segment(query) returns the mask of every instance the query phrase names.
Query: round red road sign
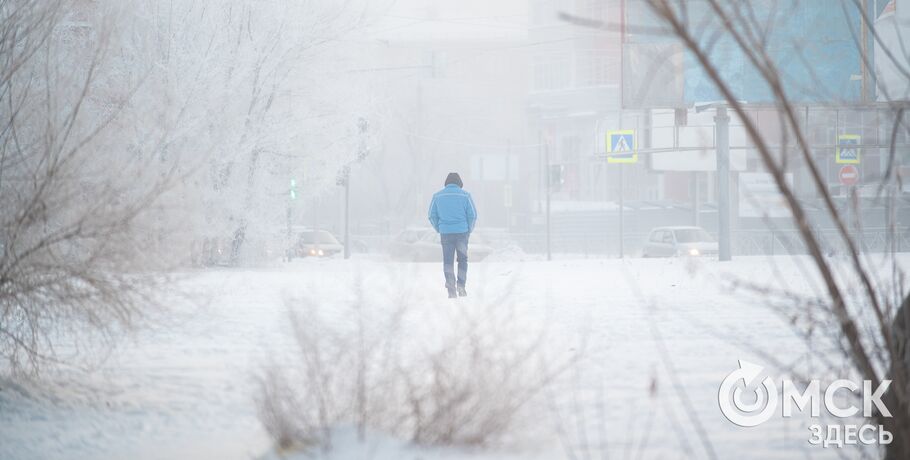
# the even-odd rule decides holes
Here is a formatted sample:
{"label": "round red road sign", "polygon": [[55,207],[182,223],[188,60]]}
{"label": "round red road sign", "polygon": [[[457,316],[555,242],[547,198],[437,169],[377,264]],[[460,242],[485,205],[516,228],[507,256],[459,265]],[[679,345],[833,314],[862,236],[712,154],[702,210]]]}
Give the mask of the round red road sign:
{"label": "round red road sign", "polygon": [[856,184],[859,180],[859,172],[858,168],[853,165],[844,165],[840,170],[839,175],[839,179],[841,184],[847,186],[851,186]]}

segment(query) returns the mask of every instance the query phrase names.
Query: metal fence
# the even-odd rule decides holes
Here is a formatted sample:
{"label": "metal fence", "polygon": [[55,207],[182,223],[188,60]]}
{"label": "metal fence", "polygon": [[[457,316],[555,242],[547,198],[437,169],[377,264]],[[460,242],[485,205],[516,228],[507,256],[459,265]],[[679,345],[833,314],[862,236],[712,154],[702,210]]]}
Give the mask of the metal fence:
{"label": "metal fence", "polygon": [[[731,236],[731,248],[734,255],[767,255],[806,254],[808,251],[798,230],[733,230]],[[551,237],[551,252],[561,254],[571,254],[588,257],[595,256],[615,257],[619,255],[619,240],[616,234],[600,234],[589,232],[553,233]],[[852,233],[853,238],[864,252],[910,251],[910,229],[899,229],[893,235],[885,228],[872,228]],[[511,233],[512,240],[525,252],[539,254],[546,252],[546,233]],[[829,254],[842,252],[845,246],[835,229],[821,229],[815,231],[824,251]],[[641,255],[644,244],[648,235],[641,233],[624,234],[623,241],[623,254],[628,257],[636,257]]]}
{"label": "metal fence", "polygon": [[[585,256],[619,256],[619,241],[617,235],[589,232],[581,232],[579,233],[552,233],[550,242],[551,252],[562,254],[573,254]],[[514,243],[526,253],[542,254],[546,252],[547,242],[546,233],[511,233],[510,235]],[[623,253],[628,256],[635,256],[640,255],[647,234],[634,233],[623,235]]]}
{"label": "metal fence", "polygon": [[[794,229],[778,230],[750,230],[741,229],[731,231],[731,248],[734,255],[769,255],[808,254],[807,249],[798,231]],[[619,257],[619,238],[615,232],[601,232],[561,231],[551,233],[551,252],[555,254],[565,254],[581,257]],[[863,252],[910,251],[910,229],[897,229],[893,234],[884,228],[869,228],[851,234]],[[484,242],[497,250],[515,245],[527,254],[546,254],[547,237],[544,232],[509,233],[503,232],[494,235],[484,234]],[[354,252],[385,253],[389,242],[393,237],[389,235],[351,235],[355,244]],[[649,233],[634,232],[623,236],[623,252],[626,257],[640,257]],[[826,254],[841,253],[844,245],[836,230],[832,229],[814,230]]]}
{"label": "metal fence", "polygon": [[[797,230],[760,231],[741,230],[735,231],[731,242],[734,254],[743,255],[806,254],[808,251],[801,236]],[[910,251],[910,232],[906,229],[899,229],[892,233],[884,228],[871,228],[852,232],[851,237],[857,244],[860,250],[866,252],[899,252]],[[833,229],[821,229],[814,232],[824,251],[829,254],[843,252],[845,245],[838,232]]]}

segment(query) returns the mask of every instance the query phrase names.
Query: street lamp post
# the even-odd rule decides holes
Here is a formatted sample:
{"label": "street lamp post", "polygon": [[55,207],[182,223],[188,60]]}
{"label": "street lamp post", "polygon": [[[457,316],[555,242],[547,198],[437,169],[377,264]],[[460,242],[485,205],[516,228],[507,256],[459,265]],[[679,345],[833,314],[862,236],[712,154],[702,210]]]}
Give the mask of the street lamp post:
{"label": "street lamp post", "polygon": [[[286,221],[287,229],[287,247],[290,248],[293,243],[293,210],[295,201],[297,198],[297,182],[295,178],[291,178],[289,192],[287,207],[287,223]],[[285,256],[289,262],[292,256],[289,248],[286,252]]]}
{"label": "street lamp post", "polygon": [[343,237],[344,245],[344,259],[350,259],[350,251],[349,210],[350,178],[350,166],[345,166],[343,174],[344,196],[344,233]]}
{"label": "street lamp post", "polygon": [[730,222],[730,182],[729,145],[729,126],[730,118],[727,114],[727,108],[719,105],[716,109],[715,121],[716,125],[716,158],[718,207],[719,261],[731,261]]}
{"label": "street lamp post", "polygon": [[551,187],[552,175],[549,156],[549,145],[548,140],[544,145],[546,172],[546,210],[545,208],[546,216],[546,245],[547,261],[552,261],[551,244]]}
{"label": "street lamp post", "polygon": [[[718,211],[718,242],[719,248],[718,261],[731,261],[731,250],[730,179],[730,162],[729,129],[730,117],[727,112],[727,103],[722,101],[696,104],[696,112],[701,112],[711,108],[715,108],[715,142],[716,172],[717,180],[716,187]],[[740,104],[745,104],[745,101],[740,101]]]}

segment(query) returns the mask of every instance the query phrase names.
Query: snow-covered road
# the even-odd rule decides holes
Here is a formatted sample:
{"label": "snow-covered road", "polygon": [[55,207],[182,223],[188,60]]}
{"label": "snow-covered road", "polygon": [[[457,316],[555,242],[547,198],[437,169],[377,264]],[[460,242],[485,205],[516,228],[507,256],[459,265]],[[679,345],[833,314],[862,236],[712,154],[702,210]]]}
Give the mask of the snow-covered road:
{"label": "snow-covered road", "polygon": [[[88,376],[65,370],[49,374],[41,390],[3,386],[0,392],[0,459],[154,459],[195,458],[246,459],[268,451],[269,441],[257,420],[253,401],[255,373],[293,347],[283,299],[301,292],[334,300],[346,296],[356,278],[362,278],[368,294],[380,297],[401,288],[413,288],[415,306],[430,316],[443,309],[459,308],[459,302],[485,302],[510,289],[508,299],[518,311],[550,321],[554,334],[569,342],[585,340],[584,364],[556,384],[562,402],[579,401],[538,422],[541,433],[565,432],[571,450],[582,459],[586,451],[597,459],[604,448],[611,458],[704,458],[708,455],[697,433],[700,424],[718,458],[832,458],[837,452],[808,445],[808,419],[774,419],[757,428],[738,428],[722,417],[717,404],[718,385],[742,358],[763,364],[759,349],[788,362],[802,355],[804,347],[758,297],[726,292],[721,281],[732,277],[808,293],[815,287],[802,270],[803,258],[739,258],[731,262],[671,260],[569,260],[477,263],[471,266],[468,299],[446,300],[438,264],[404,264],[370,260],[302,261],[269,269],[207,271],[187,274],[185,282],[191,288],[193,301],[173,306],[169,320],[120,344],[98,370]],[[553,437],[534,450],[539,458],[564,458],[567,449]],[[857,451],[845,450],[840,453],[854,457]]]}

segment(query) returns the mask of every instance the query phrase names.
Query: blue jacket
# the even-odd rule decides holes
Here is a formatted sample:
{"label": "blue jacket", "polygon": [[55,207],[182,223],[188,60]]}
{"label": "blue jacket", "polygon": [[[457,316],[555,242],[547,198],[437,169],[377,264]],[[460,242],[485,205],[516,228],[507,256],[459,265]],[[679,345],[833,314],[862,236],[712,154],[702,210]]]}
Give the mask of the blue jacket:
{"label": "blue jacket", "polygon": [[443,234],[472,232],[476,221],[477,212],[470,194],[457,185],[451,184],[434,194],[429,209],[429,220],[435,230]]}

